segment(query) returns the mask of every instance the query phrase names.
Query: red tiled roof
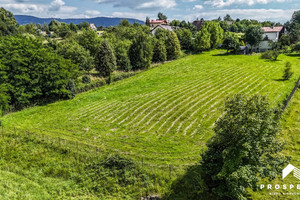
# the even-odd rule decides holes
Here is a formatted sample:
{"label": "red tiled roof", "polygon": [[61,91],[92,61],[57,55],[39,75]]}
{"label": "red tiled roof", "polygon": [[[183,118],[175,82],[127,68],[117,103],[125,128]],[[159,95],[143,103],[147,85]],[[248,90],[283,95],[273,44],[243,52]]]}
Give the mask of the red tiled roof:
{"label": "red tiled roof", "polygon": [[263,31],[266,32],[280,32],[283,28],[283,26],[279,26],[277,27],[262,27]]}
{"label": "red tiled roof", "polygon": [[151,22],[149,23],[154,24],[163,24],[163,23],[167,24],[167,21],[165,20],[151,20]]}

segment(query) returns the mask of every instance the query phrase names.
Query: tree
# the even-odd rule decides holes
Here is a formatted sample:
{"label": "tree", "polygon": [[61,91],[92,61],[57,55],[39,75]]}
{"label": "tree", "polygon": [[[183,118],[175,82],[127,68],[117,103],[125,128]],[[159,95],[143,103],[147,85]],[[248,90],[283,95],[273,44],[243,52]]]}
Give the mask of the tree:
{"label": "tree", "polygon": [[297,43],[293,45],[292,46],[292,51],[295,52],[293,51],[300,52],[300,42]]}
{"label": "tree", "polygon": [[60,55],[62,55],[65,59],[69,59],[72,60],[73,63],[78,65],[80,70],[88,72],[92,70],[94,67],[94,58],[91,56],[89,51],[84,48],[74,41],[70,40],[72,41],[67,41],[64,43],[59,43],[57,47],[56,52]]}
{"label": "tree", "polygon": [[161,40],[157,40],[154,47],[153,52],[153,62],[163,62],[167,60],[167,51],[165,46],[165,42]]}
{"label": "tree", "polygon": [[220,23],[216,22],[205,22],[204,26],[207,29],[211,36],[210,38],[210,42],[211,48],[215,48],[219,46],[218,45],[222,44],[223,40],[223,30],[220,26]]}
{"label": "tree", "polygon": [[181,48],[188,51],[192,51],[193,46],[192,41],[193,34],[192,33],[189,29],[183,28],[185,29],[180,29],[176,30],[176,32],[178,39],[179,39]]}
{"label": "tree", "polygon": [[160,12],[158,14],[158,19],[161,20],[167,20],[167,16]]}
{"label": "tree", "polygon": [[130,62],[132,66],[133,70],[144,69],[146,69],[150,67],[152,59],[153,49],[152,44],[151,46],[150,38],[148,34],[142,32],[138,32],[135,36],[132,42],[132,44],[129,50],[129,54]]}
{"label": "tree", "polygon": [[84,29],[82,32],[82,34],[78,34],[76,40],[77,38],[77,42],[87,50],[89,50],[90,53],[94,58],[98,52],[101,41],[100,37],[98,36],[96,32],[90,29]]}
{"label": "tree", "polygon": [[293,73],[291,70],[291,68],[292,64],[290,62],[286,62],[285,67],[284,73],[282,78],[285,80],[288,80],[292,77]]}
{"label": "tree", "polygon": [[150,18],[147,16],[146,18],[145,25],[150,27]]}
{"label": "tree", "polygon": [[169,31],[167,33],[167,38],[165,42],[167,53],[167,59],[170,60],[176,59],[180,56],[181,52],[180,47],[180,43],[175,32]]}
{"label": "tree", "polygon": [[129,21],[127,19],[123,19],[120,23],[120,27],[121,26],[129,27],[130,25]]}
{"label": "tree", "polygon": [[60,24],[61,23],[56,20],[53,20],[49,23],[48,28],[49,26],[49,31],[51,31],[56,32],[58,27]]}
{"label": "tree", "polygon": [[116,58],[114,54],[113,50],[107,40],[104,40],[100,45],[98,53],[96,57],[96,69],[102,76],[109,77],[109,83],[110,83],[112,78],[111,75],[114,70],[115,70],[116,66]]}
{"label": "tree", "polygon": [[32,37],[18,36],[14,37],[10,36],[0,37],[0,48],[1,46],[0,56],[1,63],[5,67],[1,70],[1,74],[5,73],[6,78],[7,92],[11,99],[10,103],[16,108],[18,109],[33,103],[39,103],[42,101],[51,101],[63,98],[68,98],[71,92],[66,89],[69,80],[76,80],[78,76],[78,66],[56,54],[49,48],[44,48],[43,41]]}
{"label": "tree", "polygon": [[9,35],[13,34],[17,32],[17,24],[18,26],[16,19],[15,21],[14,15],[10,12],[4,9],[5,8],[0,8],[0,36],[3,35],[1,36]]}
{"label": "tree", "polygon": [[273,179],[276,175],[281,173],[281,167],[286,163],[287,159],[278,154],[283,149],[283,144],[275,138],[280,132],[279,125],[280,115],[277,109],[272,109],[266,97],[257,95],[249,97],[241,94],[238,94],[226,100],[224,114],[216,123],[214,130],[216,134],[207,143],[207,150],[203,153],[201,162],[202,166],[201,174],[203,179],[207,186],[208,192],[211,193],[219,199],[246,199],[246,189],[249,188],[256,190],[258,181],[266,177]]}
{"label": "tree", "polygon": [[194,49],[198,52],[200,52],[210,49],[210,38],[211,36],[207,29],[204,27],[202,27],[200,31],[197,33],[194,44]]}
{"label": "tree", "polygon": [[225,18],[224,16],[224,21],[234,21],[229,14],[226,14]]}
{"label": "tree", "polygon": [[251,47],[252,48],[257,45],[259,44],[262,39],[263,31],[260,26],[252,25],[250,25],[247,29],[245,35],[245,42],[249,44]]}
{"label": "tree", "polygon": [[288,28],[289,28],[290,35],[291,41],[292,43],[296,43],[296,42],[300,41],[300,11],[295,11],[293,14],[291,21]]}
{"label": "tree", "polygon": [[227,48],[227,54],[229,50],[233,50],[235,51],[239,50],[240,46],[239,44],[239,40],[237,36],[236,35],[236,34],[230,32],[228,33],[227,33],[223,42],[223,46],[226,50]]}

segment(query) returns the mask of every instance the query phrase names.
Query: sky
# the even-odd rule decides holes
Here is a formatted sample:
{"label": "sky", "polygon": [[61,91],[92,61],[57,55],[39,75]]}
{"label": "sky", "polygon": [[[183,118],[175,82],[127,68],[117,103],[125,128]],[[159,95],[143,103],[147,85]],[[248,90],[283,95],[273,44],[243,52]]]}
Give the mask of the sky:
{"label": "sky", "polygon": [[169,20],[177,19],[182,20],[192,21],[198,18],[203,18],[207,20],[215,19],[220,16],[223,17],[227,14],[230,14],[233,19],[255,19],[261,21],[269,20],[271,21],[283,23],[291,19],[293,12],[300,9],[300,0],[152,0],[148,1],[144,0],[0,0],[0,6],[16,14],[29,15],[40,17],[76,18],[88,18],[104,16],[107,17],[125,17],[143,20],[148,16],[152,19],[156,19],[158,11],[166,14]]}

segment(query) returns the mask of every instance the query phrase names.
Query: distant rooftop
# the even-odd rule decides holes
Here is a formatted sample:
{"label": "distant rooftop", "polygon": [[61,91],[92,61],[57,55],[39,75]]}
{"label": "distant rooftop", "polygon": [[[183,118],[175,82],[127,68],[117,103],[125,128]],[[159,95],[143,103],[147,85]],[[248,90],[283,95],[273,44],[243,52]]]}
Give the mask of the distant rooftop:
{"label": "distant rooftop", "polygon": [[281,32],[283,28],[283,26],[278,26],[276,27],[262,27],[263,31],[266,32]]}

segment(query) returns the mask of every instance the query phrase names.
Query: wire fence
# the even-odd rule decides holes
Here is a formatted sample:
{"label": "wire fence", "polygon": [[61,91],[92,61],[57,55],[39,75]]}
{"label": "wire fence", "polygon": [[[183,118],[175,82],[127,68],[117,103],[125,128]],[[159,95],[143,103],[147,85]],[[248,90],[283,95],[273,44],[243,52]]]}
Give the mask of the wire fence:
{"label": "wire fence", "polygon": [[[67,139],[62,137],[57,137],[50,135],[44,134],[40,132],[34,132],[26,130],[20,129],[14,128],[16,127],[10,128],[1,126],[0,138],[1,137],[22,138],[35,143],[43,144],[58,151],[64,152],[65,155],[74,157],[79,162],[83,162],[89,159],[98,159],[109,152],[111,153],[120,154],[127,156],[128,154],[127,152],[123,152],[117,149],[112,148],[105,146],[98,146],[91,144],[86,144],[87,140],[83,141],[79,141]],[[156,174],[161,174],[165,177],[172,179],[177,177],[183,173],[185,169],[197,163],[184,164],[180,165],[172,165],[171,163],[163,164],[155,164],[156,160],[154,160],[151,162],[144,156],[135,156],[134,158],[130,157],[133,162],[137,165],[151,173]]]}
{"label": "wire fence", "polygon": [[296,82],[294,87],[292,91],[289,96],[288,95],[286,99],[283,103],[282,110],[284,111],[292,98],[299,87],[300,83],[300,76],[297,82]]}

